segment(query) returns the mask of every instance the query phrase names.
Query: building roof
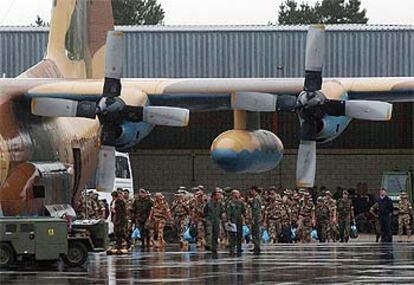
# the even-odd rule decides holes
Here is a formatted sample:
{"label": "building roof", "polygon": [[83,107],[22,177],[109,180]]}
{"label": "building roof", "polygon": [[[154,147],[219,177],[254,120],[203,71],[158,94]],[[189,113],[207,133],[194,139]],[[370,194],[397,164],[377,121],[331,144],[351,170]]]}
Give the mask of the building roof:
{"label": "building roof", "polygon": [[[156,26],[149,25],[147,26],[117,26],[115,29],[126,32],[201,32],[228,31],[235,32],[256,31],[260,32],[273,31],[287,31],[300,32],[307,31],[309,25],[293,25],[289,26],[279,25],[154,25]],[[357,31],[414,31],[414,25],[375,25],[353,24],[344,24],[342,25],[326,25],[327,31],[348,31],[352,32]],[[0,26],[0,32],[46,32],[50,29],[47,27],[21,26]]]}

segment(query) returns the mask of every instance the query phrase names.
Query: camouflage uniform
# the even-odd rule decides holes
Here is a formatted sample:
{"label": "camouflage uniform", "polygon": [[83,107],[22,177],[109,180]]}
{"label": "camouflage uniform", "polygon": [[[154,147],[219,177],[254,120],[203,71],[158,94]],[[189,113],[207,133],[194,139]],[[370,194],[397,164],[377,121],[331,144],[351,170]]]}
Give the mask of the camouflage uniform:
{"label": "camouflage uniform", "polygon": [[412,207],[410,202],[408,201],[406,193],[401,194],[401,199],[398,205],[399,214],[398,215],[398,234],[400,237],[404,234],[404,228],[409,239],[410,238],[411,232],[411,223]]}
{"label": "camouflage uniform", "polygon": [[165,225],[168,219],[172,218],[171,217],[170,209],[168,204],[164,197],[159,193],[157,193],[154,205],[152,209],[152,215],[151,217],[154,223],[154,235],[154,239],[158,241],[158,242],[157,246],[162,247],[164,246],[164,237],[163,239]]}
{"label": "camouflage uniform", "polygon": [[254,249],[253,250],[257,253],[261,252],[260,251],[260,243],[261,239],[260,232],[260,228],[262,220],[261,205],[261,199],[259,195],[256,195],[256,196],[250,199],[248,204],[251,211],[251,225],[250,227],[252,236],[252,240],[254,245]]}
{"label": "camouflage uniform", "polygon": [[330,218],[330,213],[329,209],[324,202],[323,198],[319,196],[318,201],[315,209],[316,227],[317,231],[319,240],[321,242],[325,242],[328,236],[329,232],[328,233],[329,228]]}
{"label": "camouflage uniform", "polygon": [[344,242],[348,242],[350,233],[351,220],[353,220],[354,219],[352,202],[351,199],[347,198],[347,199],[342,198],[338,200],[337,207],[337,212],[339,228],[339,233],[341,242],[346,241]]}
{"label": "camouflage uniform", "polygon": [[288,226],[290,220],[289,213],[285,206],[283,205],[282,200],[278,197],[277,197],[274,202],[271,206],[268,213],[267,221],[269,234],[272,242],[277,243],[284,227]]}
{"label": "camouflage uniform", "polygon": [[229,246],[230,253],[233,254],[236,246],[237,252],[241,254],[242,237],[242,233],[243,219],[245,216],[245,210],[244,203],[239,200],[230,200],[227,205],[227,215],[228,221],[235,224],[237,228],[237,232],[229,232],[230,239]]}
{"label": "camouflage uniform", "polygon": [[217,252],[217,248],[220,229],[220,221],[222,214],[225,211],[222,207],[222,202],[211,199],[205,206],[204,211],[204,216],[206,224],[206,245],[207,249],[210,249],[213,253]]}
{"label": "camouflage uniform", "polygon": [[197,230],[197,247],[201,247],[205,245],[205,227],[204,212],[204,208],[206,204],[205,200],[203,196],[199,196],[202,194],[198,194],[197,196],[190,201],[190,208],[192,217],[192,221],[196,224]]}
{"label": "camouflage uniform", "polygon": [[299,238],[301,242],[310,242],[310,233],[312,229],[312,220],[314,216],[314,213],[315,207],[312,201],[309,199],[310,195],[306,193],[305,197],[306,197],[303,201],[299,209],[299,223],[298,232]]}
{"label": "camouflage uniform", "polygon": [[86,203],[86,199],[85,195],[81,195],[79,200],[75,205],[76,212],[77,216],[77,218],[82,220],[86,219],[87,213],[87,206],[85,205]]}
{"label": "camouflage uniform", "polygon": [[188,219],[189,215],[189,207],[187,202],[184,198],[184,194],[176,194],[176,198],[173,203],[171,207],[171,210],[173,214],[174,219],[174,223],[182,245],[184,244],[184,241],[183,236],[189,221]]}
{"label": "camouflage uniform", "polygon": [[[150,246],[152,242],[152,228],[150,224],[149,218],[154,202],[148,195],[144,197],[139,197],[134,200],[132,207],[132,219],[136,227],[140,230],[141,234],[142,246]],[[142,189],[141,191],[146,191]]]}
{"label": "camouflage uniform", "polygon": [[374,217],[375,219],[375,228],[376,238],[376,242],[379,242],[381,235],[381,224],[379,218],[379,206],[378,202],[374,202],[376,203],[372,206],[371,207],[369,211]]}
{"label": "camouflage uniform", "polygon": [[336,221],[336,207],[337,209],[336,203],[337,205],[336,200],[332,198],[330,192],[326,191],[325,193],[326,195],[324,198],[324,202],[327,207],[328,207],[329,211],[329,217],[330,215],[329,223],[327,231],[327,237],[325,237],[329,240],[336,241],[338,240],[339,231],[338,233],[338,225]]}
{"label": "camouflage uniform", "polygon": [[293,200],[290,206],[291,225],[293,228],[297,228],[298,227],[299,209],[300,209],[299,205],[299,201],[297,195]]}
{"label": "camouflage uniform", "polygon": [[112,207],[112,221],[114,225],[114,233],[116,240],[116,246],[119,250],[122,246],[122,243],[124,239],[128,244],[128,248],[129,246],[129,238],[127,234],[125,225],[127,224],[126,206],[124,201],[119,199],[116,199]]}
{"label": "camouflage uniform", "polygon": [[88,195],[88,199],[87,203],[88,209],[87,207],[88,214],[88,218],[91,219],[99,219],[100,214],[100,210],[98,198],[98,195],[94,193]]}

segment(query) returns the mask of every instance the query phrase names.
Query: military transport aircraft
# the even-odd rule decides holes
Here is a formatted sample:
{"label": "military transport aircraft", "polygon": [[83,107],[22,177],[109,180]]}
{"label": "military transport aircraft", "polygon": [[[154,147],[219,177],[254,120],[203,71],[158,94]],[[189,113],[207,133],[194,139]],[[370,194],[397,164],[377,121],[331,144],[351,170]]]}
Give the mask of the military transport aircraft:
{"label": "military transport aircraft", "polygon": [[[127,150],[141,141],[157,125],[177,127],[184,127],[188,125],[190,111],[234,110],[234,129],[219,135],[211,145],[212,159],[224,170],[242,173],[256,173],[270,170],[278,165],[283,156],[283,144],[275,134],[261,129],[255,118],[258,112],[297,112],[300,122],[300,141],[297,164],[297,187],[313,187],[316,168],[316,143],[333,140],[343,132],[352,119],[384,121],[391,119],[392,102],[412,102],[414,95],[414,78],[331,78],[322,80],[322,66],[324,57],[325,27],[320,25],[310,27],[307,40],[305,78],[237,79],[122,79],[123,34],[114,31],[110,1],[74,0],[54,0],[48,46],[45,59],[16,78],[0,80],[0,208],[3,215],[38,215],[43,213],[44,205],[57,204],[70,204],[77,200],[85,184],[93,178],[97,169],[97,177],[104,183],[113,180],[114,171],[113,150]],[[371,96],[382,99],[370,101]]]}

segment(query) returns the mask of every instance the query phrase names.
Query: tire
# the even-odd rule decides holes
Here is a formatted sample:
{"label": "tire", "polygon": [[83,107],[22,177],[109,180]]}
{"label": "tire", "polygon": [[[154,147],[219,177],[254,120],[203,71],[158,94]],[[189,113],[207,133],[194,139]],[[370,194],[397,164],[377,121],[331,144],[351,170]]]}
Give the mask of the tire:
{"label": "tire", "polygon": [[67,255],[63,255],[63,260],[65,264],[71,267],[78,267],[84,265],[88,258],[88,252],[87,248],[83,243],[78,241],[73,241],[75,242],[69,242]]}
{"label": "tire", "polygon": [[12,246],[7,243],[4,243],[0,244],[0,268],[9,266],[15,262],[15,259],[16,257],[13,249]]}

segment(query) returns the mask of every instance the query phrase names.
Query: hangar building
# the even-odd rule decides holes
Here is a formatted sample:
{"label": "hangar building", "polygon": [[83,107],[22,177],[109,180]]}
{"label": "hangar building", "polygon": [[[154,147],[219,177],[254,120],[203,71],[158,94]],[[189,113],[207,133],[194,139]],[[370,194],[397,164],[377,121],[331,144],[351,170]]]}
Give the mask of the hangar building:
{"label": "hangar building", "polygon": [[[304,73],[304,59],[307,26],[145,26],[141,27],[117,27],[126,33],[125,77],[178,77],[302,77]],[[180,185],[189,186],[203,184],[210,188],[217,186],[234,186],[244,189],[250,185],[268,186],[272,185],[290,187],[294,185],[296,156],[298,143],[298,120],[294,114],[261,114],[261,127],[275,132],[282,140],[286,148],[284,161],[274,170],[265,174],[243,175],[225,174],[212,163],[209,156],[209,147],[214,138],[222,132],[232,128],[232,112],[192,113],[190,128],[180,129],[159,127],[140,145],[131,152],[135,183],[136,187],[144,187],[154,191],[173,191]],[[393,121],[385,123],[353,121],[341,136],[333,142],[318,147],[317,174],[316,184],[333,189],[337,186],[354,187],[361,183],[372,191],[380,186],[382,173],[387,170],[414,171],[414,117],[413,104],[394,104]],[[327,52],[324,73],[326,77],[414,76],[414,26],[343,25],[327,27]],[[13,77],[42,59],[47,43],[48,28],[22,27],[0,27],[0,76]]]}

